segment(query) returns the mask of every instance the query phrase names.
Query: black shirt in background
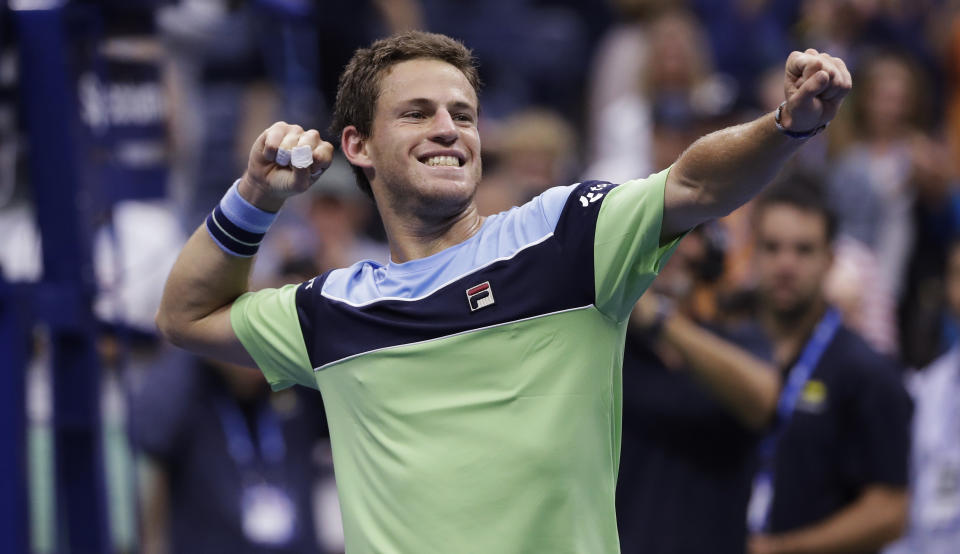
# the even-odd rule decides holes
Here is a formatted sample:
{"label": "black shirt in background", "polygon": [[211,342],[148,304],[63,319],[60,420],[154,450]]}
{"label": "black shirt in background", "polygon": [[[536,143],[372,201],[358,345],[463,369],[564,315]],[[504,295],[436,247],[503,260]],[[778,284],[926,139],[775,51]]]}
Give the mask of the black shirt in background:
{"label": "black shirt in background", "polygon": [[799,529],[822,521],[851,503],[868,484],[881,484],[899,487],[907,487],[912,403],[901,382],[901,373],[895,363],[871,350],[862,339],[842,326],[823,354],[809,381],[805,393],[813,386],[813,394],[802,394],[791,420],[779,442],[775,459],[774,498],[770,516],[770,532],[775,533]]}
{"label": "black shirt in background", "polygon": [[[228,452],[227,440],[216,401],[228,394],[227,386],[216,371],[191,356],[176,352],[166,361],[149,370],[142,385],[131,394],[130,439],[137,448],[163,466],[169,479],[170,551],[179,554],[226,552],[233,554],[282,554],[321,553],[316,539],[311,494],[319,473],[311,455],[313,446],[327,434],[319,394],[297,388],[281,392],[272,402],[266,394],[257,401],[271,403],[280,425],[287,451],[280,468],[270,468],[273,476],[284,476],[276,484],[283,487],[294,502],[298,516],[293,542],[279,547],[263,546],[248,541],[243,533],[240,499],[244,477]],[[261,406],[239,404],[250,428]],[[256,443],[259,437],[256,429],[251,429],[251,439]]]}
{"label": "black shirt in background", "polygon": [[[746,429],[686,370],[667,370],[643,336],[628,333],[624,357],[623,378],[623,419],[620,467],[617,496],[617,510],[622,552],[626,554],[691,553],[742,554],[746,547],[746,511],[755,464],[755,450],[761,436]],[[769,350],[758,329],[748,329],[726,338],[762,358],[769,359]]]}

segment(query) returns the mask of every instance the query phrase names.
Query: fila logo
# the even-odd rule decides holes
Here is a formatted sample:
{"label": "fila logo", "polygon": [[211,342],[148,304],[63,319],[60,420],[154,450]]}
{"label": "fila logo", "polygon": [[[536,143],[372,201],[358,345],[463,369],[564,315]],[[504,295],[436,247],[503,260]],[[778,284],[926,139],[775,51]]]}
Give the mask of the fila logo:
{"label": "fila logo", "polygon": [[494,304],[494,296],[489,281],[483,283],[470,288],[466,290],[466,293],[471,311],[475,311],[481,308]]}

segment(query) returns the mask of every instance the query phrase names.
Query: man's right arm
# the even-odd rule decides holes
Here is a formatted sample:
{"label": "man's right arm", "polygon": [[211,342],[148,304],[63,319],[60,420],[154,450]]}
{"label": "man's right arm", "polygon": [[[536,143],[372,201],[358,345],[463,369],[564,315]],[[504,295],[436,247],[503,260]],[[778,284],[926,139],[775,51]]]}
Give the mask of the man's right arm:
{"label": "man's right arm", "polygon": [[230,308],[234,300],[247,291],[252,259],[232,256],[223,251],[213,240],[204,227],[200,227],[190,238],[181,252],[168,277],[156,320],[158,328],[165,338],[177,346],[201,355],[249,366],[255,365],[234,333],[230,321]]}
{"label": "man's right arm", "polygon": [[[156,321],[159,330],[173,344],[201,355],[244,365],[256,365],[235,334],[230,321],[230,309],[234,301],[247,290],[253,258],[234,255],[222,249],[202,225],[191,237],[181,252],[167,280]],[[286,198],[307,190],[312,182],[311,173],[330,166],[334,147],[322,140],[316,130],[304,131],[301,127],[280,122],[275,124],[261,134],[252,147],[247,169],[238,186],[239,195],[252,206],[266,212],[278,212]],[[313,165],[300,169],[280,166],[274,163],[278,148],[290,149],[309,144],[313,154]]]}

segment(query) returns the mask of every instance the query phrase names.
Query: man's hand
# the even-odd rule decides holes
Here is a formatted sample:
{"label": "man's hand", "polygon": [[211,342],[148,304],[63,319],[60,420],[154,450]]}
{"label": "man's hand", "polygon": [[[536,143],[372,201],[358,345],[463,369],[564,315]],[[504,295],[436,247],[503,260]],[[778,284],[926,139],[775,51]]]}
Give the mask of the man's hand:
{"label": "man's hand", "polygon": [[843,60],[808,48],[804,53],[794,51],[787,59],[785,71],[785,92],[786,104],[781,115],[781,122],[785,129],[796,132],[806,132],[828,123],[835,117],[843,99],[852,88],[852,78]]}
{"label": "man's hand", "polygon": [[[806,141],[783,135],[774,125],[774,114],[767,113],[751,122],[717,131],[699,139],[682,154],[667,175],[661,231],[661,245],[709,219],[725,216],[754,196],[779,173],[785,163]],[[793,52],[787,60],[785,70],[785,105],[780,114],[780,125],[789,132],[802,135],[826,124],[835,117],[843,99],[852,88],[852,79],[842,60],[810,49],[805,52]]]}
{"label": "man's hand", "polygon": [[[330,166],[334,150],[331,144],[322,140],[319,133],[313,129],[305,131],[302,127],[278,121],[262,133],[257,139],[251,149],[247,168],[238,186],[239,192],[250,203],[266,211],[277,212],[287,198],[305,191],[311,186],[314,179],[310,176]],[[312,163],[308,167],[300,168],[283,166],[276,163],[278,149],[292,150],[298,146],[309,146],[312,152]]]}

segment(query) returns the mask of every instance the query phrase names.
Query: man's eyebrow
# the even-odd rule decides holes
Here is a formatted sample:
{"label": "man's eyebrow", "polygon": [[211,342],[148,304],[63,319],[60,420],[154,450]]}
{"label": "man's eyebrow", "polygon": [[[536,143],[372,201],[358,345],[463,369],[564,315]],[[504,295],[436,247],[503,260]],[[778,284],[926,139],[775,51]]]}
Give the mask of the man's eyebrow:
{"label": "man's eyebrow", "polygon": [[[425,98],[414,98],[401,102],[401,107],[427,107],[435,105],[435,101]],[[451,108],[461,110],[479,111],[477,107],[466,101],[455,101],[450,106]]]}

